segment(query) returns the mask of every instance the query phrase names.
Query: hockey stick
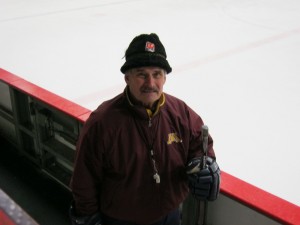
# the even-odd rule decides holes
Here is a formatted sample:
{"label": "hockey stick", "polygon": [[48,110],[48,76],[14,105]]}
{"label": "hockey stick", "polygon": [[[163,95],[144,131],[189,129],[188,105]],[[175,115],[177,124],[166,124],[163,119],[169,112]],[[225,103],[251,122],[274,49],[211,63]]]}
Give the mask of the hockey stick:
{"label": "hockey stick", "polygon": [[[200,201],[200,199],[197,203],[197,216],[196,225],[206,225],[207,223],[207,209],[208,205],[206,200],[204,201]],[[208,147],[208,126],[204,125],[202,127],[201,140],[202,138],[203,148],[203,157],[202,168],[200,169],[205,169],[206,167],[206,162]]]}

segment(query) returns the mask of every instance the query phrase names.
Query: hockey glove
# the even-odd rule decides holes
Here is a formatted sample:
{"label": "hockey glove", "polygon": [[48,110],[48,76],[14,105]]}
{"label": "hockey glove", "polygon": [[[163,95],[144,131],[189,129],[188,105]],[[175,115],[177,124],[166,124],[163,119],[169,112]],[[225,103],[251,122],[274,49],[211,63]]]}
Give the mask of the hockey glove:
{"label": "hockey glove", "polygon": [[71,220],[71,224],[74,225],[100,225],[102,224],[101,215],[100,213],[96,213],[90,216],[77,216],[75,210],[74,204],[72,201],[69,211],[69,215]]}
{"label": "hockey glove", "polygon": [[202,169],[203,165],[201,165],[203,158],[196,158],[191,160],[188,164],[186,171],[188,175],[189,185],[190,191],[195,198],[199,200],[206,200],[213,201],[217,199],[220,189],[220,170],[218,165],[216,161],[209,157],[206,157],[206,166]]}

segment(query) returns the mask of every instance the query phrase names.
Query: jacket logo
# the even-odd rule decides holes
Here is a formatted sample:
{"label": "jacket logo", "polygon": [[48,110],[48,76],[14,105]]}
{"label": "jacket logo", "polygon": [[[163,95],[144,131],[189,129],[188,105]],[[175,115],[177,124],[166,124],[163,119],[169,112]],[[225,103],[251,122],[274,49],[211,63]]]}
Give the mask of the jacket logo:
{"label": "jacket logo", "polygon": [[178,143],[183,141],[177,136],[177,133],[169,133],[168,135],[168,139],[167,144],[169,145],[173,143],[173,142]]}

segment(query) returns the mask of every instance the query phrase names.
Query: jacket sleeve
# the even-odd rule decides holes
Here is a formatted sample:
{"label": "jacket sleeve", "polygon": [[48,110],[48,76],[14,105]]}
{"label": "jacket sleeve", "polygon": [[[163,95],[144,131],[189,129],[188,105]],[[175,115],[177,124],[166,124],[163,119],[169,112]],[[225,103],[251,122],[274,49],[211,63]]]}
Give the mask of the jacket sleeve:
{"label": "jacket sleeve", "polygon": [[77,214],[83,216],[91,215],[100,210],[99,203],[99,194],[101,190],[102,174],[103,163],[101,147],[101,142],[99,142],[99,133],[97,126],[85,125],[82,129],[80,135],[76,148],[76,154],[73,175],[71,180],[70,187],[71,187],[75,205],[75,209]]}

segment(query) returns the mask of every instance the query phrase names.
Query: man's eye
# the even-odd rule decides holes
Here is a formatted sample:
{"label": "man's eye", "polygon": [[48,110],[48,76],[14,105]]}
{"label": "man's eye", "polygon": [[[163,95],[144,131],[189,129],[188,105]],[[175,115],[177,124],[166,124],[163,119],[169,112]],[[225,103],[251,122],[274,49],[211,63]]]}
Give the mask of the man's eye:
{"label": "man's eye", "polygon": [[159,72],[154,74],[154,78],[158,78],[157,79],[161,77],[162,77],[162,73]]}
{"label": "man's eye", "polygon": [[138,73],[137,76],[141,78],[145,78],[147,76],[143,73]]}

